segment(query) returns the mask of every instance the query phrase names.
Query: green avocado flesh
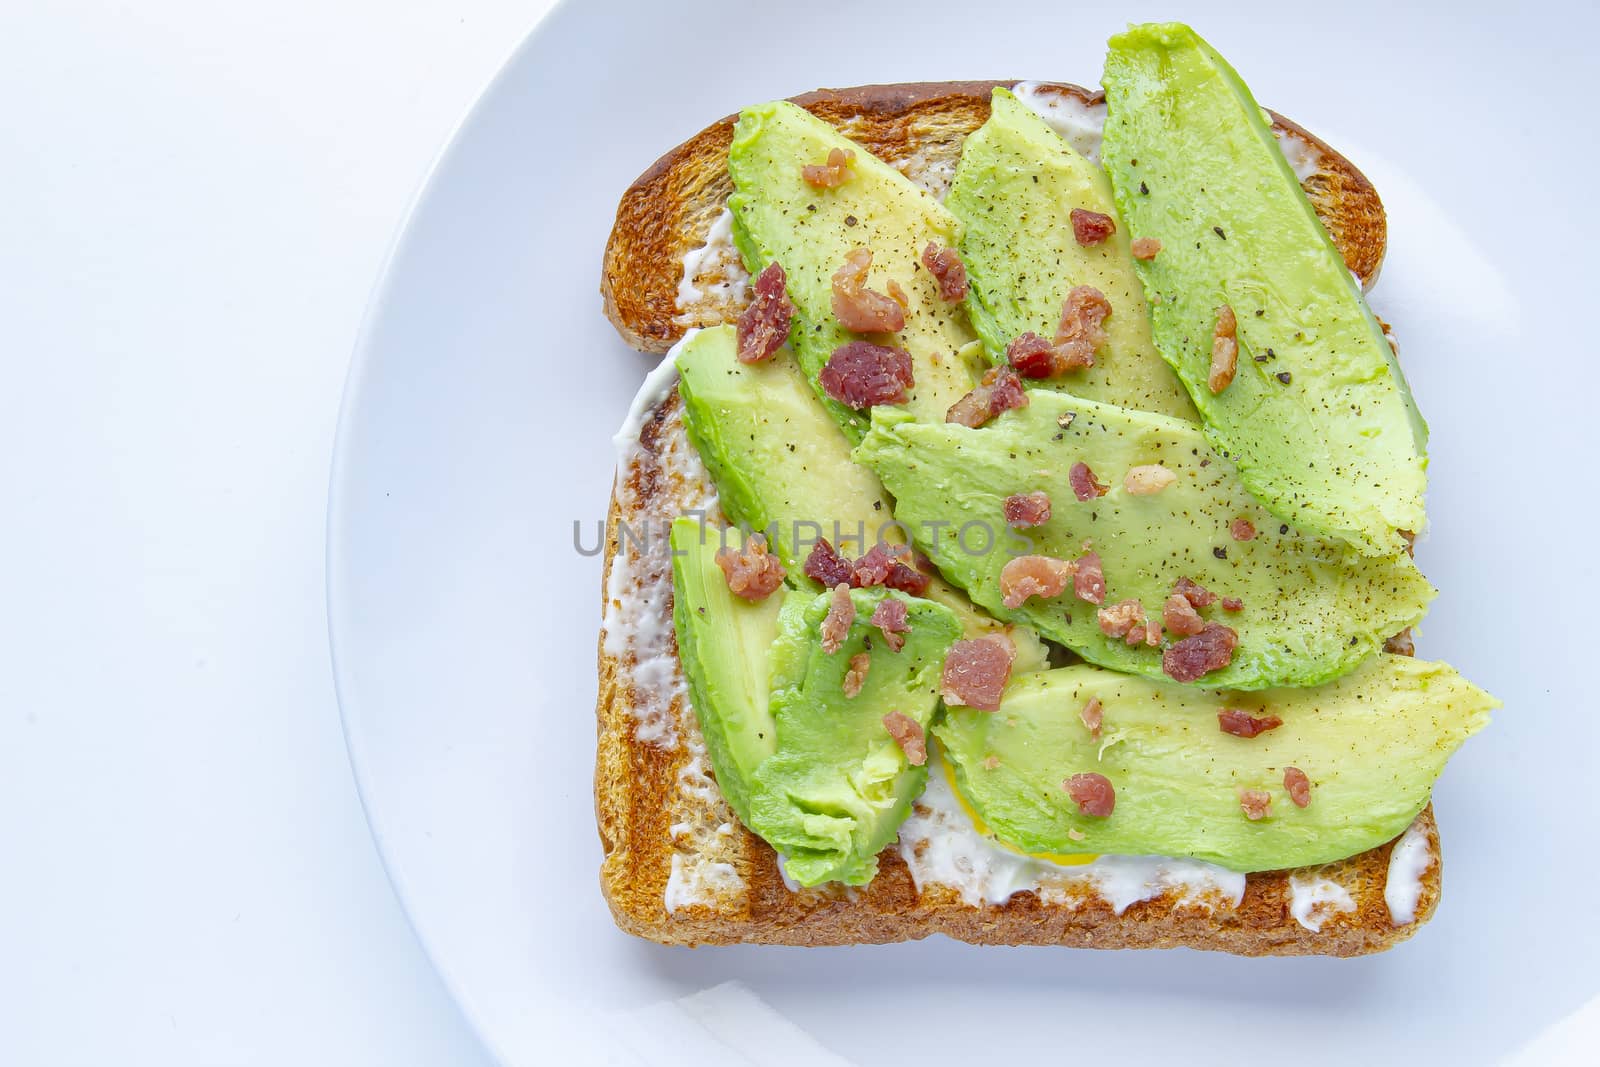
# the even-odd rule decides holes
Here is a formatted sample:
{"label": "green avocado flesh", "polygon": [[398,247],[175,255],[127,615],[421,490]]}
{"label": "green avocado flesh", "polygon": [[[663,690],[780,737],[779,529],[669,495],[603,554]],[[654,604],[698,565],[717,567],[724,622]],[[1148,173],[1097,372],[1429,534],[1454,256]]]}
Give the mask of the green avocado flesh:
{"label": "green avocado flesh", "polygon": [[[903,544],[904,532],[894,521],[890,500],[874,473],[852,461],[849,444],[807,385],[787,350],[765,363],[743,364],[736,358],[736,331],[730,325],[700,331],[681,345],[676,354],[687,435],[713,477],[723,511],[731,522],[766,533],[770,547],[786,568],[791,585],[811,584],[803,573],[804,560],[817,537],[826,537],[845,555],[860,556],[879,539]],[[1047,650],[1030,629],[1000,622],[973,606],[964,594],[935,576],[925,595],[955,611],[969,637],[999,631],[1008,633],[1017,649],[1014,671],[1043,669]]]}
{"label": "green avocado flesh", "polygon": [[1070,219],[1073,208],[1118,217],[1110,185],[1100,168],[1076,152],[1036,114],[1005,89],[995,89],[989,121],[966,139],[946,205],[964,226],[960,249],[971,282],[967,310],[992,362],[1004,363],[1007,346],[1024,331],[1054,337],[1069,290],[1078,285],[1090,285],[1104,293],[1114,310],[1104,325],[1107,339],[1094,367],[1038,384],[1095,400],[1192,420],[1197,417],[1183,387],[1159,353],[1152,338],[1144,293],[1130,252],[1127,228],[1119,222],[1116,233],[1098,246],[1084,247],[1076,241]]}
{"label": "green avocado flesh", "polygon": [[[977,430],[958,425],[917,423],[894,411],[880,411],[854,457],[875,471],[896,502],[896,512],[943,575],[998,618],[1023,622],[1101,666],[1164,680],[1161,649],[1129,645],[1100,631],[1096,606],[1076,598],[1070,585],[1061,595],[1006,609],[1001,600],[1000,571],[1012,557],[1033,554],[1071,560],[1081,556],[1086,538],[1103,560],[1107,605],[1134,598],[1157,620],[1178,578],[1190,578],[1220,597],[1238,597],[1244,610],[1228,614],[1215,604],[1202,613],[1238,632],[1239,644],[1229,665],[1204,676],[1203,685],[1241,689],[1320,684],[1346,672],[1379,649],[1387,637],[1420,620],[1434,591],[1407,557],[1368,558],[1339,541],[1315,538],[1276,522],[1250,498],[1227,460],[1209,449],[1199,427],[1166,416],[1132,411],[1043,390],[1030,393],[1031,403]],[[1037,528],[1010,530],[1002,509],[1009,494],[1046,491],[1052,506],[1050,520]],[[1123,485],[1130,467],[1160,463],[1177,476],[1174,483],[1152,495],[1134,496]],[[1080,503],[1069,483],[1069,469],[1081,460],[1110,490]],[[1258,531],[1253,541],[1234,541],[1229,527],[1243,517]]]}
{"label": "green avocado flesh", "polygon": [[[728,160],[735,191],[729,198],[736,245],[753,275],[775,260],[783,265],[796,314],[791,336],[802,369],[821,396],[816,376],[838,346],[860,338],[906,350],[912,357],[914,382],[906,408],[920,417],[937,420],[974,385],[973,368],[959,360],[956,353],[973,338],[962,305],[940,300],[935,279],[919,264],[928,242],[955,247],[959,238],[959,223],[938,201],[894,169],[796,105],[780,101],[746,109],[738,118]],[[857,336],[841,327],[831,310],[832,277],[850,251],[864,247],[874,253],[867,288],[886,293],[889,280],[897,281],[909,298],[905,329],[896,334]],[[856,153],[849,177],[835,189],[815,189],[802,179],[803,165],[824,163],[834,147]],[[825,397],[824,404],[853,442],[866,430],[868,416]]]}
{"label": "green avocado flesh", "polygon": [[768,657],[778,633],[779,596],[752,603],[730,593],[724,573],[714,559],[724,540],[734,549],[742,545],[739,530],[722,531],[689,517],[675,520],[670,531],[674,596],[673,616],[679,656],[689,688],[690,699],[723,794],[740,819],[748,824],[750,808],[750,780],[758,765],[777,749],[777,733],[769,706]]}
{"label": "green avocado flesh", "polygon": [[[1033,674],[1010,685],[998,713],[951,709],[935,733],[953,764],[960,793],[998,837],[1017,848],[1035,853],[1151,854],[1195,858],[1245,872],[1332,862],[1372,848],[1399,835],[1428,801],[1433,783],[1449,757],[1465,739],[1485,726],[1497,702],[1443,664],[1383,654],[1337,681],[1313,690],[1268,690],[1245,698],[1165,685],[1079,666]],[[1062,784],[1068,777],[1086,771],[1105,775],[1116,789],[1114,811],[1104,818],[1081,814]],[[1221,731],[1216,713],[1226,707],[1279,716],[1283,725],[1246,740]],[[1284,772],[1299,767],[1311,781],[1310,805],[1299,809],[1285,791]],[[1253,822],[1241,810],[1240,790],[1263,790],[1272,797],[1268,816]],[[1096,740],[1078,717],[1092,697],[1102,702],[1103,726]]]}
{"label": "green avocado flesh", "polygon": [[826,537],[844,553],[862,555],[892,517],[888,498],[874,473],[850,461],[850,444],[827,415],[786,349],[764,363],[743,364],[736,357],[736,330],[730,325],[700,331],[681,345],[676,357],[686,430],[715,483],[723,511],[732,522],[767,532],[770,546],[792,576],[800,577],[805,556],[818,537]]}
{"label": "green avocado flesh", "polygon": [[[1161,254],[1137,267],[1150,300],[1155,342],[1188,389],[1215,447],[1233,458],[1245,485],[1274,515],[1301,528],[1347,540],[1371,555],[1394,554],[1404,549],[1400,531],[1420,532],[1424,523],[1426,426],[1417,411],[1390,345],[1289,167],[1258,105],[1232,68],[1188,27],[1171,24],[1139,26],[1112,38],[1103,78],[1109,105],[1102,156],[1130,235],[1160,239]],[[1235,311],[1239,346],[1237,377],[1216,396],[1207,386],[1218,307],[1227,304]]]}
{"label": "green avocado flesh", "polygon": [[[927,730],[939,705],[940,676],[945,652],[962,631],[954,614],[937,604],[881,589],[852,591],[857,617],[841,648],[831,654],[823,650],[817,632],[829,609],[831,594],[789,593],[782,603],[778,638],[771,651],[771,707],[779,738],[776,751],[756,769],[752,782],[748,826],[782,854],[788,876],[805,887],[832,881],[864,885],[877,873],[877,853],[893,840],[926,782],[927,767],[912,765],[883,722],[889,711],[900,711]],[[907,601],[910,631],[900,652],[891,651],[869,619],[885,596]],[[870,648],[870,667],[858,696],[846,698],[841,685],[852,657]]]}

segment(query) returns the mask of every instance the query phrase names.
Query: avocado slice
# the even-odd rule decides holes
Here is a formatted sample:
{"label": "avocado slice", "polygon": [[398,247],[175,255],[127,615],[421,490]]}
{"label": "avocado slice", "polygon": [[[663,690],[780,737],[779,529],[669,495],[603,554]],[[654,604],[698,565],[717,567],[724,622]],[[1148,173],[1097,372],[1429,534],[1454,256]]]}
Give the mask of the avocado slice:
{"label": "avocado slice", "polygon": [[777,749],[777,731],[769,704],[769,653],[778,633],[778,617],[782,598],[775,595],[754,603],[729,593],[725,576],[714,558],[724,543],[737,549],[743,543],[738,529],[720,530],[690,517],[673,521],[670,532],[674,594],[673,617],[678,650],[693,707],[721,791],[741,820],[749,824],[750,780],[757,767]]}
{"label": "avocado slice", "polygon": [[[877,874],[877,853],[892,841],[926,782],[927,766],[913,765],[885,727],[884,715],[900,711],[927,731],[939,706],[940,679],[945,653],[962,631],[953,613],[938,604],[880,588],[851,591],[857,615],[843,646],[831,654],[823,650],[817,632],[830,607],[831,594],[790,593],[784,600],[779,619],[779,635],[771,650],[771,710],[777,726],[778,749],[754,772],[748,826],[784,856],[787,875],[805,887],[833,880],[862,886]],[[901,651],[892,651],[869,621],[884,598],[905,600],[910,628]],[[870,653],[870,666],[858,696],[846,698],[841,686],[853,656]]]}
{"label": "avocado slice", "polygon": [[[1356,854],[1400,835],[1422,809],[1445,762],[1466,738],[1484,727],[1497,702],[1446,665],[1383,653],[1336,682],[1311,690],[1269,690],[1246,698],[1152,682],[1080,666],[1041,672],[1013,682],[995,714],[952,708],[935,732],[955,770],[958,789],[991,830],[1014,847],[1033,853],[1149,854],[1192,857],[1244,872],[1326,863]],[[1115,788],[1115,809],[1106,818],[1083,815],[1063,787],[1064,779],[1084,771],[1105,775]],[[1221,731],[1217,712],[1230,707],[1281,717],[1282,725],[1247,739]],[[1312,783],[1309,806],[1298,808],[1285,790],[1286,767],[1298,767]],[[1271,798],[1269,815],[1255,822],[1243,815],[1239,790],[1264,790]],[[1092,697],[1102,703],[1101,736],[1093,737],[1078,715]]]}
{"label": "avocado slice", "polygon": [[[791,584],[818,588],[803,575],[804,560],[817,536],[826,537],[842,552],[858,557],[880,538],[902,544],[906,536],[894,519],[891,500],[874,473],[851,460],[849,443],[826,413],[788,352],[754,366],[737,361],[735,328],[722,326],[696,332],[679,346],[676,357],[687,435],[713,477],[724,513],[734,523],[766,532],[768,543],[788,571]],[[963,593],[935,576],[924,596],[953,609],[969,636],[1005,631],[1017,649],[1014,672],[1041,669],[1047,665],[1047,650],[1031,628],[999,622],[975,607]]]}
{"label": "avocado slice", "polygon": [[[802,370],[853,444],[867,430],[868,416],[824,396],[817,375],[837,347],[858,337],[839,324],[831,309],[832,276],[852,250],[865,247],[874,253],[867,286],[882,293],[891,279],[899,284],[909,299],[905,327],[900,333],[870,337],[911,353],[914,382],[906,407],[920,417],[942,421],[948,409],[975,385],[974,369],[955,356],[973,338],[962,305],[940,300],[935,279],[919,263],[928,242],[955,247],[960,235],[958,222],[934,197],[820,119],[783,100],[748,108],[739,115],[729,153],[729,169],[736,191],[729,197],[735,243],[752,275],[777,259],[787,274],[787,291],[797,310],[791,335]],[[825,161],[833,148],[855,153],[849,177],[835,189],[815,189],[802,179],[802,166]]]}
{"label": "avocado slice", "polygon": [[[1389,343],[1276,143],[1263,112],[1233,69],[1190,28],[1177,24],[1138,25],[1111,39],[1103,79],[1109,105],[1101,157],[1132,236],[1159,238],[1162,252],[1137,266],[1150,300],[1156,344],[1188,389],[1215,449],[1232,457],[1246,486],[1274,515],[1303,529],[1344,539],[1372,555],[1403,551],[1401,531],[1422,532],[1427,431]],[[1233,383],[1214,395],[1208,385],[1214,333],[1221,305],[1231,306],[1237,319],[1238,367]]]}
{"label": "avocado slice", "polygon": [[[896,500],[896,513],[943,574],[998,618],[1023,622],[1101,666],[1164,680],[1161,649],[1130,646],[1101,632],[1095,606],[1075,597],[1072,589],[1007,610],[1001,600],[1000,571],[1012,557],[1033,554],[1071,560],[1082,556],[1087,538],[1103,561],[1106,606],[1134,598],[1157,620],[1178,579],[1188,578],[1220,597],[1238,597],[1244,605],[1236,614],[1208,608],[1208,617],[1237,631],[1239,644],[1229,665],[1204,676],[1202,685],[1240,689],[1316,685],[1337,677],[1377,651],[1386,638],[1421,619],[1434,591],[1407,556],[1367,557],[1342,542],[1310,536],[1270,517],[1246,492],[1229,460],[1209,448],[1198,426],[1154,413],[1138,412],[1037,389],[1027,407],[1006,413],[982,429],[914,422],[899,411],[879,411],[854,457],[874,470]],[[1004,521],[1004,501],[1011,494],[1045,491],[1053,505],[1050,520],[1033,529],[1011,530]],[[1177,479],[1150,496],[1130,493],[1123,480],[1132,467],[1160,463]],[[1082,461],[1108,488],[1106,495],[1078,501],[1071,485],[1070,468]],[[1254,539],[1235,541],[1230,528],[1238,518],[1254,524]]]}
{"label": "avocado slice", "polygon": [[770,546],[792,576],[800,576],[810,545],[823,536],[849,555],[860,555],[877,540],[880,531],[894,533],[889,499],[874,473],[851,460],[849,443],[832,422],[786,349],[764,363],[746,364],[737,361],[736,329],[726,325],[700,331],[680,344],[676,357],[686,433],[715,481],[722,509],[730,520],[767,533]]}
{"label": "avocado slice", "polygon": [[1070,214],[1078,208],[1118,218],[1111,187],[1103,171],[1079,153],[1007,89],[993,91],[990,119],[966,139],[945,206],[963,223],[960,248],[970,283],[967,311],[992,363],[1005,363],[1007,346],[1024,332],[1054,337],[1069,290],[1078,285],[1091,285],[1103,293],[1114,309],[1104,326],[1108,338],[1093,368],[1033,384],[1112,404],[1194,420],[1198,418],[1185,390],[1154,344],[1142,285],[1135,271],[1127,228],[1119,219],[1116,232],[1098,246],[1084,247],[1074,237]]}

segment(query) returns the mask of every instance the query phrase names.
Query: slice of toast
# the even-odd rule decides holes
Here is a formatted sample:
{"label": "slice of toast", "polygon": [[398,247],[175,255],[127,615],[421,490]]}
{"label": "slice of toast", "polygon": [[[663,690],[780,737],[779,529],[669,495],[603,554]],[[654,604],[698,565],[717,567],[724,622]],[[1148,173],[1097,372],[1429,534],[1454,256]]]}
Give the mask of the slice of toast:
{"label": "slice of toast", "polygon": [[[930,861],[939,841],[907,835],[880,854],[880,874],[865,888],[791,889],[770,846],[741,826],[716,788],[694,715],[687,703],[671,625],[672,591],[664,534],[672,516],[697,508],[718,519],[714,489],[684,433],[677,390],[671,386],[650,397],[626,432],[607,525],[603,628],[600,636],[596,808],[603,849],[601,887],[621,929],[655,941],[687,945],[742,942],[811,945],[894,942],[940,933],[972,943],[1216,949],[1246,955],[1357,955],[1381,950],[1407,937],[1432,914],[1439,896],[1438,840],[1430,806],[1419,816],[1395,865],[1399,898],[1415,894],[1414,917],[1397,922],[1388,904],[1392,843],[1322,868],[1248,875],[1239,895],[1155,883],[1112,891],[1090,880],[1027,884],[1014,893],[975,891],[972,872]],[[730,189],[725,163],[732,119],[710,127],[660,160],[625,193],[606,254],[603,288],[608,316],[631,345],[663,352],[691,326],[728,322],[739,313],[738,286],[695,286],[690,300],[678,301],[684,253],[703,244]],[[874,86],[808,94],[797,101],[927,185],[952,169],[964,137],[986,119],[994,82]],[[1353,165],[1302,129],[1274,115],[1280,134],[1316,165],[1303,184],[1351,269],[1367,284],[1375,277],[1385,249],[1385,220],[1376,192]],[[1043,87],[1090,103],[1095,96],[1073,86]],[[920,802],[913,820],[926,827],[938,814]],[[735,262],[713,268],[743,274]]]}

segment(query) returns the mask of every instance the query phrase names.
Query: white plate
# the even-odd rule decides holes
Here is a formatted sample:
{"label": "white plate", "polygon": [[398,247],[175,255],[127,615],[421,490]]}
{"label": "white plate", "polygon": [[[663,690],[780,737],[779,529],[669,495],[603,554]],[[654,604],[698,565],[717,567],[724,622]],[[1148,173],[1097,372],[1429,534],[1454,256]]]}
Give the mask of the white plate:
{"label": "white plate", "polygon": [[[1514,82],[1544,62],[1533,27],[1436,25],[1391,3],[1309,38],[1263,11],[1187,15],[1240,69],[1261,97],[1345,149],[1373,178],[1390,207],[1392,250],[1373,304],[1395,324],[1413,386],[1434,427],[1431,508],[1436,531],[1418,557],[1443,592],[1419,640],[1423,654],[1450,660],[1507,701],[1493,728],[1467,745],[1436,791],[1447,862],[1443,905],[1415,940],[1379,958],[1251,961],[1207,954],[974,949],[951,942],[824,950],[660,948],[617,933],[599,894],[591,787],[600,561],[574,551],[573,522],[591,546],[611,488],[613,431],[651,360],[625,349],[601,315],[599,259],[619,193],[662,152],[737,106],[822,85],[1002,75],[1097,82],[1104,40],[1130,13],[1017,2],[1004,23],[986,24],[971,1],[910,4],[704,5],[655,3],[563,5],[518,53],[466,121],[420,198],[377,293],[352,372],[332,487],[329,547],[330,617],[346,731],[375,836],[424,944],[488,1043],[510,1064],[605,1058],[646,1062],[820,1062],[807,1041],[864,1064],[902,1053],[909,1042],[957,1063],[1013,1047],[1059,1058],[1123,1053],[1204,1060],[1480,1060],[1506,1053],[1595,993],[1595,924],[1582,919],[1557,932],[1539,917],[1575,903],[1592,921],[1594,700],[1577,681],[1589,639],[1577,611],[1592,574],[1585,492],[1573,492],[1570,442],[1593,388],[1585,342],[1552,309],[1581,307],[1587,221],[1563,224],[1578,247],[1485,223],[1493,205],[1539,206],[1560,195],[1539,155],[1578,100],[1479,95],[1483,65],[1496,58]],[[1559,174],[1590,174],[1593,150],[1567,135]],[[801,1028],[785,1033],[756,997]],[[1593,467],[1575,475],[1593,492]]]}

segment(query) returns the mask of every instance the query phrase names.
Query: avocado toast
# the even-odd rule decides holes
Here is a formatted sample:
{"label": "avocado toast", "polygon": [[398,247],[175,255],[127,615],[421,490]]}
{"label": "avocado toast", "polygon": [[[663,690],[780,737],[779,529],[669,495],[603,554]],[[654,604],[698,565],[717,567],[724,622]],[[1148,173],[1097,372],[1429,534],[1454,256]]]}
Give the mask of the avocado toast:
{"label": "avocado toast", "polygon": [[[1269,414],[1290,392],[1318,397],[1318,358],[1289,309],[1260,298],[1272,234],[1167,268],[1136,239],[1190,240],[1196,219],[1139,224],[1138,138],[1185,142],[1187,129],[1124,132],[1111,170],[1097,166],[1097,127],[1117,128],[1117,83],[1111,107],[1085,89],[1041,83],[953,83],[833,91],[748,109],[666,155],[625,194],[606,254],[606,311],[636,348],[676,351],[647,384],[617,440],[622,454],[608,527],[597,788],[605,893],[622,928],[660,942],[831,944],[907,940],[938,932],[976,943],[1216,948],[1245,954],[1363,954],[1407,937],[1437,904],[1440,863],[1428,792],[1447,755],[1484,722],[1492,701],[1445,666],[1398,657],[1433,591],[1359,492],[1318,501],[1315,530],[1282,518],[1306,494],[1234,460],[1254,425],[1220,408],[1185,328],[1154,310],[1195,291],[1231,299],[1236,380],[1285,389],[1253,401],[1269,428],[1303,417]],[[1267,135],[1329,254],[1302,281],[1355,336],[1370,315],[1352,284],[1334,285],[1326,262],[1370,284],[1383,257],[1383,210],[1368,182],[1329,147],[1276,116]],[[1113,55],[1181,51],[1215,76],[1214,121],[1241,123],[1236,76],[1183,27],[1140,27],[1113,42]],[[1390,395],[1410,399],[1395,367],[1385,397],[1351,399],[1384,442],[1366,461],[1420,477],[1421,434],[1389,447],[1411,416],[1388,420]],[[1080,336],[1030,346],[1042,367],[1012,342],[1047,333],[1081,286],[1112,305],[1085,365]],[[1177,163],[1162,169],[1164,208],[1193,201]],[[981,548],[936,535],[940,525],[996,534]],[[1047,560],[1029,587],[1007,578],[1018,559]],[[762,333],[749,295],[789,317]],[[951,261],[963,265],[965,291],[945,283]],[[1290,343],[1262,340],[1276,318]],[[1081,240],[1079,210],[1097,216]]]}

